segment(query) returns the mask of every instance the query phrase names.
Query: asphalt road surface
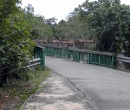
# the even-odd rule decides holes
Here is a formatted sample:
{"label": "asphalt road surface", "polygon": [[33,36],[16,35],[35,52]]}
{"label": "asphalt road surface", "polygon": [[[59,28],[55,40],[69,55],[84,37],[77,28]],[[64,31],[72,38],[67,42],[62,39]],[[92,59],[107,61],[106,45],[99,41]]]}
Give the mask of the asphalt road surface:
{"label": "asphalt road surface", "polygon": [[46,66],[48,67],[59,74],[60,74],[65,77],[72,82],[74,86],[84,93],[84,96],[93,103],[90,103],[91,109],[96,110],[94,109],[101,110],[130,110],[130,73],[128,73],[116,70],[110,68],[104,67],[88,64],[80,63],[58,58],[46,57]]}

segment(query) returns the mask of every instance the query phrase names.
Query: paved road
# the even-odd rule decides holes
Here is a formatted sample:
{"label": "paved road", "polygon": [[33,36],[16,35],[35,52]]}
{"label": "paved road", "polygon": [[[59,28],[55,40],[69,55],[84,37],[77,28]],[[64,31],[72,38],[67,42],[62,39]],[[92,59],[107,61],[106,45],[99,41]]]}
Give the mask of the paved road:
{"label": "paved road", "polygon": [[93,110],[96,108],[99,110],[130,110],[130,74],[125,72],[119,71],[112,69],[104,67],[102,67],[94,65],[80,63],[67,60],[63,59],[56,58],[46,57],[46,66],[58,73],[69,79],[74,85],[76,87],[85,94],[86,98],[87,98],[94,102],[91,106]]}

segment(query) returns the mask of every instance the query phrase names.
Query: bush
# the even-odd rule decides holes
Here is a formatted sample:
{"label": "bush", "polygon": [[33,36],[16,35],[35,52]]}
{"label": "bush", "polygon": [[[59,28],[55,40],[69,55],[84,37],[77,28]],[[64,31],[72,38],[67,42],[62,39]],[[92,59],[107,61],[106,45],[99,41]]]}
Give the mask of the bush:
{"label": "bush", "polygon": [[[15,76],[22,71],[24,73],[23,68],[28,61],[32,58],[32,54],[34,47],[34,43],[30,38],[30,27],[24,17],[24,13],[16,6],[16,3],[18,3],[18,0],[12,0],[12,3],[10,0],[6,0],[6,3],[4,0],[1,1],[3,6],[2,10],[1,8],[1,3],[0,6],[0,18],[1,16],[0,23],[1,23],[0,28],[0,74],[1,80],[0,85],[7,82],[7,78],[10,79],[15,78]],[[8,14],[8,17],[7,15],[5,16],[4,14]],[[8,8],[5,6],[8,5]],[[7,9],[4,8],[6,7]]]}

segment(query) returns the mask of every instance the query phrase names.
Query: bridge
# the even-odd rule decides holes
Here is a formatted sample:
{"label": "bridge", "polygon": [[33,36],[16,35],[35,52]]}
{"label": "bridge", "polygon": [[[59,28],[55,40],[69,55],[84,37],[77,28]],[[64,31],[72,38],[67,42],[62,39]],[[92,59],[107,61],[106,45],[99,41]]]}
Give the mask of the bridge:
{"label": "bridge", "polygon": [[[90,51],[81,49],[53,47],[54,48],[46,47],[46,58],[45,62],[46,66],[50,68],[50,69],[66,78],[71,82],[73,86],[83,93],[85,98],[89,100],[88,102],[92,110],[130,110],[130,74],[127,72],[120,71],[112,68],[116,67],[115,66],[116,59],[113,53],[100,52],[94,51]],[[92,65],[95,64],[97,65]]]}
{"label": "bridge", "polygon": [[92,109],[93,110],[130,110],[130,74],[126,72],[120,71],[106,67],[99,66],[95,65],[76,62],[65,59],[50,57],[46,57],[46,66],[48,67],[59,74],[63,76],[72,82],[73,85],[84,94],[85,98],[86,98],[91,102],[90,105]]}

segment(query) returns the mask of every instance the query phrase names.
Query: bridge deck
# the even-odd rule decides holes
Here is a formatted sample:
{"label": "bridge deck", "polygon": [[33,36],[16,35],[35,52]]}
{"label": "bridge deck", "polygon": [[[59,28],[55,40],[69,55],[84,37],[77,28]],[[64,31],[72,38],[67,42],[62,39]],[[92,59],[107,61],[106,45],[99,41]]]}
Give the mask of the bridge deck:
{"label": "bridge deck", "polygon": [[83,91],[86,96],[87,97],[91,98],[92,102],[93,100],[95,105],[99,110],[130,110],[130,74],[125,72],[120,71],[105,67],[98,66],[89,64],[85,64],[77,62],[75,62],[63,59],[48,57],[46,57],[46,66],[58,73],[68,78],[75,86],[76,87],[82,91]]}

